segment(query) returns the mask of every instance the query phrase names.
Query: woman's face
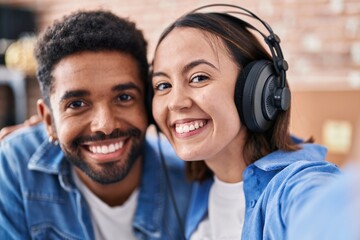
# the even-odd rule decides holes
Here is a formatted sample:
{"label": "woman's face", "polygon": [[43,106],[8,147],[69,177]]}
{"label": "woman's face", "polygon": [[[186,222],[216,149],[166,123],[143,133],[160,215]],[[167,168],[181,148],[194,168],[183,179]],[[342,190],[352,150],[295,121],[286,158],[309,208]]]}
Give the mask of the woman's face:
{"label": "woman's face", "polygon": [[176,28],[164,39],[158,47],[155,54],[152,79],[154,88],[153,113],[156,121],[162,131],[170,141],[179,157],[185,160],[203,160],[225,158],[240,152],[244,136],[245,128],[240,122],[239,116],[234,101],[234,89],[239,69],[231,58],[224,45],[219,39],[208,33],[192,28]]}

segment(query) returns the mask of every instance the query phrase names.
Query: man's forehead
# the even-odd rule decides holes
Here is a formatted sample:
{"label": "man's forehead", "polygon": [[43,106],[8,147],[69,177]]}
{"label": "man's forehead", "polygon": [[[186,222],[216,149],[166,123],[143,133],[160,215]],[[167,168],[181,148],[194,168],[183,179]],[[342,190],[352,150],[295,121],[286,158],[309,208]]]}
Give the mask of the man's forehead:
{"label": "man's forehead", "polygon": [[72,91],[85,90],[91,92],[98,92],[104,90],[108,91],[129,89],[133,88],[134,89],[140,90],[144,88],[144,82],[142,81],[137,63],[133,58],[128,55],[115,52],[102,52],[98,53],[88,52],[87,53],[77,54],[73,56],[69,56],[63,59],[55,66],[52,74],[54,91]]}

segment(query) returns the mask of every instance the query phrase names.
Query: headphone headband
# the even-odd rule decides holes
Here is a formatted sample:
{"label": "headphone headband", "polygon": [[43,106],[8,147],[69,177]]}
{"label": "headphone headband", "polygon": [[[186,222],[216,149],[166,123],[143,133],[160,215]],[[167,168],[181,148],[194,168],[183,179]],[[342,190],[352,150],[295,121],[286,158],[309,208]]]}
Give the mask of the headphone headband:
{"label": "headphone headband", "polygon": [[222,13],[237,13],[239,14],[248,16],[258,20],[258,21],[262,23],[267,30],[268,30],[271,35],[273,32],[272,28],[264,21],[259,17],[252,12],[251,11],[239,6],[231,4],[208,4],[210,5],[205,5],[197,8],[191,11],[190,13],[199,12],[199,10],[202,10],[206,8],[217,7],[227,7],[239,9],[245,12],[240,12],[226,11]]}

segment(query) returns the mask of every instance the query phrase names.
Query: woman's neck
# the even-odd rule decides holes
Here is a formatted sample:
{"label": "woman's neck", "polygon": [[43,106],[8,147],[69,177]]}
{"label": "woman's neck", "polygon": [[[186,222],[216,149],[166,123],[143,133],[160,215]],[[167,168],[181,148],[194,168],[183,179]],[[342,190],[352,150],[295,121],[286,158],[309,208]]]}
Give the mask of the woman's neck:
{"label": "woman's neck", "polygon": [[230,157],[214,159],[204,160],[207,165],[221,181],[229,183],[234,183],[239,182],[243,180],[243,172],[247,166],[246,165],[244,160],[242,156],[233,156],[235,157]]}
{"label": "woman's neck", "polygon": [[227,147],[210,159],[206,159],[205,162],[207,165],[221,181],[231,183],[239,182],[243,180],[243,172],[247,166],[243,154],[244,142],[246,131],[242,131]]}

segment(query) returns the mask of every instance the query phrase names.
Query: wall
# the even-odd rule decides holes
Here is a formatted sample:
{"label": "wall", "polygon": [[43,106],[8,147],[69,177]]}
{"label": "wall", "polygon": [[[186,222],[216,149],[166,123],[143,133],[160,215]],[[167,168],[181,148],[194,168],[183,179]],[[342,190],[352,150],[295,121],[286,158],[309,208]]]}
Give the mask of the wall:
{"label": "wall", "polygon": [[[290,65],[288,76],[289,81],[294,94],[294,104],[292,126],[293,131],[301,136],[314,135],[318,142],[328,144],[323,139],[324,132],[332,132],[336,124],[344,120],[351,125],[351,140],[356,139],[356,131],[359,127],[359,117],[358,113],[360,90],[360,0],[254,0],[223,0],[224,3],[240,4],[254,12],[269,23],[282,40],[282,48],[285,56]],[[112,0],[83,0],[79,1],[67,0],[0,0],[0,3],[5,3],[17,6],[23,6],[33,9],[38,15],[39,30],[43,29],[54,20],[77,9],[94,9],[98,8],[109,9],[121,16],[128,17],[137,23],[140,28],[144,30],[145,35],[149,42],[149,60],[151,60],[155,44],[162,30],[169,23],[182,14],[199,6],[206,4],[220,2],[216,0],[199,1],[187,0],[134,0],[130,1]],[[347,151],[340,154],[329,152],[329,160],[341,164],[354,154],[354,142],[352,141]],[[28,91],[33,92],[30,102],[34,103],[37,97],[35,89],[37,84],[29,84]],[[324,130],[324,125],[329,126],[329,122],[334,124]],[[29,114],[34,112],[30,106]],[[360,154],[354,157],[360,158]]]}
{"label": "wall", "polygon": [[360,90],[344,91],[322,91],[296,91],[293,93],[292,120],[291,125],[294,133],[298,136],[306,139],[312,136],[315,138],[316,142],[328,146],[328,160],[340,165],[351,159],[356,159],[360,160],[360,113],[359,109],[360,97]]}

